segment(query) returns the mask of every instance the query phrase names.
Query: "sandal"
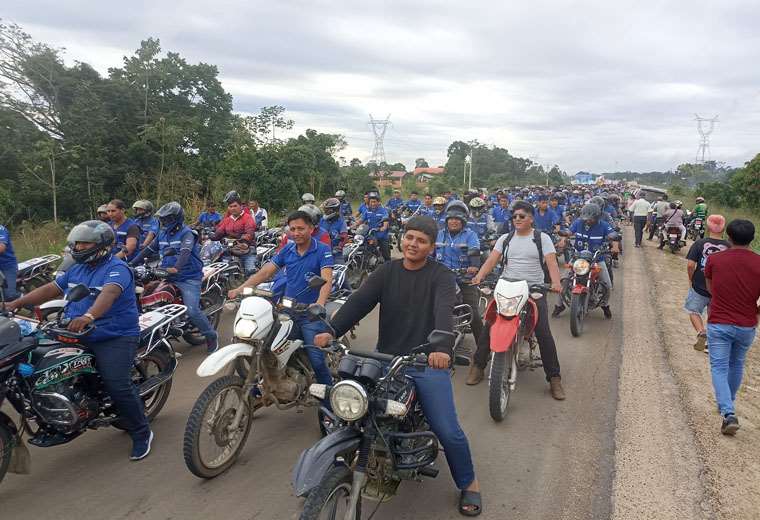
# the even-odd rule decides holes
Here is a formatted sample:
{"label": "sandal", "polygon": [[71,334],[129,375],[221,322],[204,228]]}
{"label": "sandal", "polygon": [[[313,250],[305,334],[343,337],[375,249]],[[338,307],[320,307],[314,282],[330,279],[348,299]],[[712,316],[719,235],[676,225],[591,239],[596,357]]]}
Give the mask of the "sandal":
{"label": "sandal", "polygon": [[460,495],[459,506],[459,511],[461,515],[473,517],[481,515],[482,509],[481,492],[462,490]]}

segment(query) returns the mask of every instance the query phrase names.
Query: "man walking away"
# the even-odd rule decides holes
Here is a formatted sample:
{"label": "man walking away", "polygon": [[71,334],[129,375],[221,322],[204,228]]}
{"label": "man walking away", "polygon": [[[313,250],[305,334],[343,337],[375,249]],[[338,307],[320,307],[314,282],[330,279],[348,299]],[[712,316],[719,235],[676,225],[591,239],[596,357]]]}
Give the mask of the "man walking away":
{"label": "man walking away", "polygon": [[657,202],[653,206],[654,221],[650,227],[650,232],[648,240],[652,241],[659,225],[663,222],[665,217],[665,213],[670,209],[670,205],[667,201],[667,195],[659,196]]}
{"label": "man walking away", "polygon": [[758,320],[760,292],[760,256],[749,249],[754,238],[755,228],[749,220],[737,219],[728,224],[727,233],[732,248],[709,256],[704,271],[707,290],[713,295],[709,308],[707,333],[713,386],[718,407],[723,418],[721,432],[726,435],[734,435],[740,427],[735,414],[735,399],[742,380],[746,355],[754,340]]}
{"label": "man walking away", "polygon": [[687,255],[687,272],[691,286],[683,308],[689,313],[690,321],[697,333],[697,340],[693,348],[698,351],[705,351],[707,334],[702,316],[710,301],[710,294],[707,290],[703,271],[709,255],[729,249],[730,243],[722,239],[726,219],[721,215],[713,214],[707,220],[708,238],[697,240],[691,247]]}
{"label": "man walking away", "polygon": [[640,248],[643,236],[643,232],[646,225],[650,204],[645,200],[643,192],[639,192],[636,197],[635,201],[631,204],[629,208],[633,223],[635,236],[635,247]]}

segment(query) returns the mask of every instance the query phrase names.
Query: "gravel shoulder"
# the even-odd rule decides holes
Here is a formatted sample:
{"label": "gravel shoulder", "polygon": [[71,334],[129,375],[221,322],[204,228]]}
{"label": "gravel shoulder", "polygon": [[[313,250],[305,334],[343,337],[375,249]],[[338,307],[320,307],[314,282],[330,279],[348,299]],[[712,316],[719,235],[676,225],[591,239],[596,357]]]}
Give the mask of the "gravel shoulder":
{"label": "gravel shoulder", "polygon": [[[760,347],[758,340],[748,354],[743,385],[737,398],[737,411],[741,424],[741,429],[735,438],[719,434],[721,420],[716,408],[711,382],[708,356],[693,349],[695,336],[686,313],[682,308],[688,289],[685,254],[688,250],[684,249],[677,255],[657,250],[652,242],[646,242],[642,250],[631,250],[636,253],[643,253],[643,260],[650,283],[652,300],[662,341],[662,347],[679,392],[696,447],[697,455],[702,469],[700,480],[704,486],[705,508],[715,511],[715,518],[760,518],[760,438],[757,433],[760,422]],[[635,256],[628,252],[627,257]]]}

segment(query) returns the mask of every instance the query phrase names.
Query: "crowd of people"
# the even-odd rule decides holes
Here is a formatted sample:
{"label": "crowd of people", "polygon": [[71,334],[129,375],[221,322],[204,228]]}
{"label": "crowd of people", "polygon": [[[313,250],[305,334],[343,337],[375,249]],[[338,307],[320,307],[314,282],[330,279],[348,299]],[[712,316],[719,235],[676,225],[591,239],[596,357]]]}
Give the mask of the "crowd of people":
{"label": "crowd of people", "polygon": [[[0,225],[0,268],[5,276],[7,307],[10,311],[58,297],[80,282],[99,287],[98,293],[68,309],[71,331],[80,331],[94,322],[97,330],[83,341],[95,354],[108,391],[124,417],[133,441],[132,460],[140,460],[149,454],[153,435],[142,411],[142,404],[129,377],[138,334],[134,281],[129,268],[156,256],[181,294],[190,320],[205,338],[208,353],[218,350],[218,335],[199,306],[203,267],[199,229],[207,230],[208,240],[236,239],[248,279],[228,294],[231,299],[285,271],[285,294],[303,304],[324,306],[330,293],[332,271],[353,231],[363,225],[372,230],[383,262],[331,320],[331,327],[299,316],[295,321],[319,383],[333,382],[321,348],[347,331],[379,304],[378,351],[397,355],[422,342],[433,329],[452,330],[452,307],[460,301],[473,309],[470,327],[475,345],[466,384],[477,385],[484,379],[490,353],[490,323],[479,314],[480,286],[495,270],[501,277],[548,284],[558,294],[562,289],[561,268],[570,240],[592,252],[605,247],[618,259],[623,221],[633,224],[635,247],[641,248],[646,227],[652,240],[658,225],[679,226],[684,240],[689,217],[705,220],[707,236],[693,243],[687,255],[690,287],[684,307],[696,332],[695,349],[709,351],[713,382],[724,434],[735,434],[739,427],[733,406],[742,377],[744,360],[755,334],[760,294],[760,257],[748,248],[754,237],[753,223],[743,220],[726,221],[721,215],[710,214],[701,197],[687,216],[680,201],[668,202],[666,195],[649,202],[644,193],[621,186],[517,187],[493,191],[470,190],[460,196],[449,191],[438,195],[413,192],[405,200],[397,189],[384,204],[378,191],[367,191],[355,212],[343,189],[318,204],[314,195],[306,192],[283,224],[282,243],[269,263],[257,265],[256,235],[272,225],[267,211],[255,200],[244,201],[234,190],[223,197],[224,213],[218,213],[214,201],[190,224],[180,203],[170,202],[156,210],[149,200],[137,200],[129,217],[125,203],[117,198],[97,209],[98,219],[76,225],[67,238],[75,266],[47,285],[21,296],[16,292],[16,260],[8,230]],[[443,444],[456,486],[461,490],[460,512],[474,517],[483,507],[466,437],[457,420],[448,370],[454,353],[442,351],[429,354],[429,369],[413,377],[432,429]],[[561,301],[550,311],[546,298],[538,300],[535,332],[551,397],[559,401],[566,398],[551,321],[565,309]],[[599,280],[608,289],[601,307],[607,320],[613,318],[608,299],[613,286],[607,261],[599,261]],[[394,225],[400,228],[400,259],[392,256],[390,231]],[[307,275],[317,275],[328,282],[318,290],[307,287]]]}

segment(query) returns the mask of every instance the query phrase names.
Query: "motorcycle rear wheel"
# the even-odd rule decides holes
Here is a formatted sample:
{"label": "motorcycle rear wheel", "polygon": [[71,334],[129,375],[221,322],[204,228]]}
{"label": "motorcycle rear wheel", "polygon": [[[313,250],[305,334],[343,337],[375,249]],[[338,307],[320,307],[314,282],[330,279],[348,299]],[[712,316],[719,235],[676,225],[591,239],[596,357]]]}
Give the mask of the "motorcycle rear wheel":
{"label": "motorcycle rear wheel", "polygon": [[0,423],[0,482],[2,482],[10,464],[13,453],[13,449],[15,445],[15,438],[12,432],[7,428],[5,424]]}
{"label": "motorcycle rear wheel", "polygon": [[[217,291],[215,290],[200,297],[200,306],[201,310],[212,308],[219,306],[221,301],[223,301],[223,296]],[[204,344],[207,340],[194,326],[193,328],[183,334],[183,338],[189,345],[199,345]],[[213,314],[207,317],[212,328],[217,331],[223,308]]]}
{"label": "motorcycle rear wheel", "polygon": [[571,298],[570,313],[570,326],[572,337],[578,337],[582,334],[583,330],[585,315],[585,304],[586,294],[572,294]]}
{"label": "motorcycle rear wheel", "polygon": [[[194,405],[186,425],[183,444],[183,453],[185,462],[189,470],[198,477],[206,479],[214,478],[224,472],[235,463],[246,442],[251,429],[253,414],[249,400],[243,394],[244,380],[236,376],[225,376],[211,383],[201,394]],[[228,428],[237,410],[234,404],[226,405],[228,395],[235,395],[237,399],[237,406],[243,406],[243,416],[236,432],[229,432]],[[207,455],[202,448],[204,435],[210,448],[222,448],[221,453],[215,457]]]}
{"label": "motorcycle rear wheel", "polygon": [[512,371],[512,367],[515,361],[517,346],[513,345],[507,352],[497,352],[493,353],[492,358],[491,373],[489,383],[489,411],[491,416],[494,421],[499,422],[503,421],[507,414],[511,390],[509,383],[509,377]]}
{"label": "motorcycle rear wheel", "polygon": [[[140,366],[135,368],[136,375],[133,379],[138,387],[144,381],[148,378],[164,371],[170,363],[169,356],[166,352],[158,350],[154,350],[140,361]],[[171,391],[173,380],[169,380],[152,392],[142,398],[145,408],[145,415],[150,422],[159,414],[168,399]]]}
{"label": "motorcycle rear wheel", "polygon": [[[322,480],[309,494],[305,501],[300,520],[343,520],[347,509],[353,482],[353,472],[344,465],[335,466],[327,472]],[[361,495],[353,517],[357,520],[361,519]]]}

